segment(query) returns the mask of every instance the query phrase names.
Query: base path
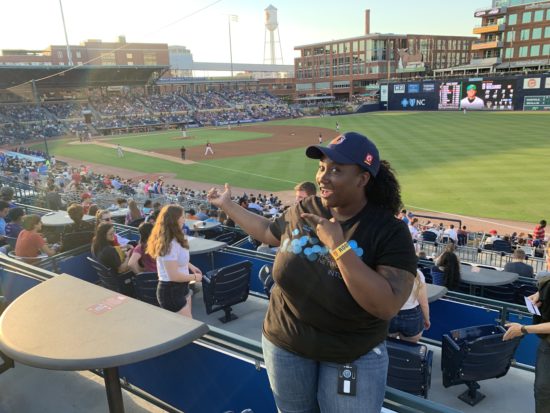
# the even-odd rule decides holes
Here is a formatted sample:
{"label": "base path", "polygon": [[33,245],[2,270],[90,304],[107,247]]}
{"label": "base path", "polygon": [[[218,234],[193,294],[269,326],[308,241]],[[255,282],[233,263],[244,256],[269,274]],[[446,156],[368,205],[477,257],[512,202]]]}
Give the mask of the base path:
{"label": "base path", "polygon": [[[182,160],[179,149],[178,148],[178,152],[179,156],[170,155],[162,153],[147,151],[142,150],[130,147],[125,147],[121,146],[124,152],[129,152],[147,156],[171,161],[172,162],[184,164],[195,164],[196,162],[188,160]],[[104,147],[111,148],[115,151],[119,145],[107,143],[100,140],[96,140],[89,142],[83,142],[73,141],[68,144],[75,145],[84,145],[91,144]]]}

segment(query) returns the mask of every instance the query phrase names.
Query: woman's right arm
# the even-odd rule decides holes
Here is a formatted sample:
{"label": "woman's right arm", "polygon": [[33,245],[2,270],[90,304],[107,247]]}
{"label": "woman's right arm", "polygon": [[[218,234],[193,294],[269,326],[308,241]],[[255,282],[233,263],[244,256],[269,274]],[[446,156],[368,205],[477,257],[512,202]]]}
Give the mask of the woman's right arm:
{"label": "woman's right arm", "polygon": [[137,274],[144,271],[144,268],[139,265],[139,259],[141,258],[141,254],[140,254],[134,250],[130,256],[130,258],[128,262],[128,267],[136,274]]}
{"label": "woman's right arm", "polygon": [[427,288],[425,282],[419,281],[421,282],[421,286],[419,290],[418,296],[417,298],[423,315],[424,323],[424,327],[426,330],[430,328],[431,325],[429,311],[429,306],[427,294]]}
{"label": "woman's right arm", "polygon": [[194,273],[187,274],[184,273],[178,270],[178,260],[171,260],[169,261],[163,261],[166,272],[170,281],[179,282],[187,282],[194,281],[198,278]]}
{"label": "woman's right arm", "polygon": [[225,191],[220,193],[214,188],[209,191],[208,196],[208,201],[214,205],[220,208],[238,225],[253,238],[261,242],[274,246],[280,246],[280,241],[274,237],[269,228],[271,221],[264,217],[247,210],[232,201],[231,196],[231,191],[229,185],[225,183]]}

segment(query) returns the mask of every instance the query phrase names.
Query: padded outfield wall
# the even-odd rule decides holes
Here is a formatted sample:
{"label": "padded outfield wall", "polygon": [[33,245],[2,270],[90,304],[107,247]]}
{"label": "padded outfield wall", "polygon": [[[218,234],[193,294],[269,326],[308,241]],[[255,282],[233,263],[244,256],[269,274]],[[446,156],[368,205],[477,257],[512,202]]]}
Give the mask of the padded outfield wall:
{"label": "padded outfield wall", "polygon": [[[392,82],[381,85],[381,93],[380,110],[408,111],[459,110],[467,104],[465,100],[469,95],[473,101],[472,94],[478,99],[477,107],[486,110],[498,111],[509,110],[543,110],[550,111],[550,74],[542,75],[520,76],[475,77],[449,80],[427,80],[400,82]],[[468,110],[475,110],[471,106]]]}

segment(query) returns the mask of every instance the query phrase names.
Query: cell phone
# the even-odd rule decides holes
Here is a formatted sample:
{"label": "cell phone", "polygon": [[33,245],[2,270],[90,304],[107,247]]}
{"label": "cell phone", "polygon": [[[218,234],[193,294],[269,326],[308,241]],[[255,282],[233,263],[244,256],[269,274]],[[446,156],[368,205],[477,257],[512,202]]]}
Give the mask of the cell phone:
{"label": "cell phone", "polygon": [[338,394],[350,396],[355,396],[356,392],[357,370],[355,366],[350,364],[346,364],[338,367]]}

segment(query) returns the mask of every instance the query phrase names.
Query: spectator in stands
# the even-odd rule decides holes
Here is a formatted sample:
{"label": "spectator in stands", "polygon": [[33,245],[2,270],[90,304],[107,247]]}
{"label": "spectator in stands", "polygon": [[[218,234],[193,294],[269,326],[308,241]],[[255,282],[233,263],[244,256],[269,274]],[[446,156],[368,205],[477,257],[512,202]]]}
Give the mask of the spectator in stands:
{"label": "spectator in stands", "polygon": [[[389,320],[394,317],[410,295],[416,273],[417,261],[407,226],[395,218],[401,204],[399,185],[388,162],[380,160],[378,149],[369,139],[355,132],[348,132],[332,141],[329,146],[309,146],[306,151],[307,156],[318,161],[316,179],[320,189],[320,197],[309,197],[292,206],[275,221],[252,214],[232,202],[229,184],[221,194],[215,189],[211,190],[208,198],[211,203],[223,209],[235,222],[255,239],[281,248],[275,260],[273,275],[276,285],[272,290],[263,330],[262,344],[267,371],[277,406],[280,410],[309,412],[380,411],[383,402],[387,372],[387,353],[384,343]],[[357,369],[357,391],[354,397],[337,395],[335,363],[352,363]]]}
{"label": "spectator in stands", "polygon": [[233,220],[231,220],[223,210],[219,209],[218,212],[218,220],[222,225],[230,227],[235,227],[235,224]]}
{"label": "spectator in stands", "polygon": [[144,202],[142,209],[142,212],[144,216],[146,216],[152,212],[152,200],[148,199]]}
{"label": "spectator in stands", "polygon": [[86,192],[85,192],[81,194],[81,201],[82,201],[81,205],[86,216],[89,212],[89,210],[93,202],[92,201],[91,194]]}
{"label": "spectator in stands", "polygon": [[159,281],[157,289],[157,298],[161,307],[188,317],[192,317],[192,304],[189,286],[190,281],[200,282],[203,278],[200,269],[190,263],[189,244],[182,230],[185,223],[185,217],[183,207],[176,205],[166,205],[161,211],[156,221],[151,235],[149,239],[146,251],[150,256],[156,259]]}
{"label": "spectator in stands", "polygon": [[[22,224],[23,228],[17,239],[15,249],[15,254],[20,257],[32,258],[37,257],[42,253],[51,256],[55,254],[58,248],[57,245],[50,247],[40,233],[42,226],[41,217],[34,214],[23,216]],[[34,263],[37,261],[33,260],[28,263]]]}
{"label": "spectator in stands", "polygon": [[125,224],[128,225],[137,220],[144,218],[144,217],[138,206],[136,201],[132,199],[131,198],[128,202],[128,212],[126,215],[125,220]]}
{"label": "spectator in stands", "polygon": [[539,280],[544,277],[549,276],[550,276],[550,246],[547,246],[546,251],[545,257],[546,261],[547,269],[546,271],[538,271],[536,275],[536,279]]}
{"label": "spectator in stands", "polygon": [[505,264],[504,271],[516,273],[521,276],[531,278],[534,276],[534,271],[532,266],[524,262],[526,257],[525,251],[518,248],[513,252],[512,257],[512,261]]}
{"label": "spectator in stands", "polygon": [[7,202],[9,204],[9,208],[12,208],[16,206],[13,200],[14,194],[14,189],[10,187],[5,186],[0,189],[0,200]]}
{"label": "spectator in stands", "polygon": [[94,231],[94,225],[93,221],[83,221],[84,212],[84,208],[80,204],[72,203],[67,210],[67,213],[73,222],[72,224],[65,226],[63,233],[72,233],[77,232]]}
{"label": "spectator in stands", "polygon": [[403,221],[407,224],[409,224],[409,219],[407,214],[407,210],[406,209],[402,209],[398,216],[399,219]]}
{"label": "spectator in stands", "polygon": [[495,240],[499,240],[500,238],[498,235],[498,234],[497,230],[493,229],[489,231],[490,236],[485,240],[484,246],[487,245],[492,245]]}
{"label": "spectator in stands", "polygon": [[389,336],[416,343],[420,340],[423,330],[430,328],[430,323],[429,308],[425,278],[423,272],[417,269],[417,274],[413,288],[409,297],[397,315],[391,320],[389,330]]}
{"label": "spectator in stands", "polygon": [[457,236],[458,242],[456,243],[460,246],[464,246],[467,245],[468,236],[467,227],[464,225],[462,228],[457,231]]}
{"label": "spectator in stands", "polygon": [[8,201],[0,200],[0,245],[5,245],[6,243],[5,237],[6,235],[6,221],[5,219],[9,212],[10,208]]}
{"label": "spectator in stands", "polygon": [[449,228],[444,231],[443,235],[448,237],[453,243],[458,244],[458,234],[453,224],[450,224]]}
{"label": "spectator in stands", "polygon": [[296,202],[299,202],[304,199],[310,196],[315,196],[317,192],[317,189],[315,184],[311,182],[307,181],[305,181],[298,183],[294,188],[295,194],[295,198]]}
{"label": "spectator in stands", "polygon": [[52,182],[48,186],[48,190],[45,196],[46,208],[56,211],[65,209],[65,205],[64,205],[60,195],[59,190]]}
{"label": "spectator in stands", "polygon": [[196,215],[199,220],[204,221],[208,219],[208,209],[207,205],[203,204],[202,203],[199,207],[199,211]]}
{"label": "spectator in stands", "polygon": [[143,272],[157,272],[156,261],[146,252],[147,244],[153,228],[153,223],[141,223],[138,229],[140,236],[139,242],[132,251],[129,261],[129,268],[136,274]]}
{"label": "spectator in stands", "polygon": [[130,269],[128,265],[130,255],[125,252],[119,245],[115,245],[116,236],[114,227],[112,223],[104,222],[99,224],[92,242],[91,252],[94,257],[103,265],[115,273],[121,274],[126,272]]}
{"label": "spectator in stands", "polygon": [[411,236],[413,240],[418,240],[420,236],[420,233],[418,229],[418,219],[416,218],[412,218],[409,223],[408,226]]}
{"label": "spectator in stands", "polygon": [[251,196],[250,201],[248,204],[248,209],[253,209],[260,213],[261,215],[262,211],[262,207],[257,203],[257,201],[256,197]]}
{"label": "spectator in stands", "polygon": [[436,271],[439,271],[443,273],[443,285],[450,290],[456,290],[459,285],[461,280],[460,269],[460,263],[458,258],[454,252],[446,251],[438,257],[435,262],[436,264]]}
{"label": "spectator in stands", "polygon": [[6,236],[17,240],[19,234],[23,228],[22,225],[22,218],[24,217],[25,213],[24,209],[20,207],[10,208],[7,217],[9,221],[6,226]]}
{"label": "spectator in stands", "polygon": [[533,232],[533,236],[534,240],[540,240],[541,242],[544,241],[545,237],[545,228],[547,224],[546,220],[541,220],[538,225],[536,225]]}
{"label": "spectator in stands", "polygon": [[184,212],[186,212],[186,219],[193,220],[199,220],[198,215],[197,217],[195,209],[191,208]]}
{"label": "spectator in stands", "polygon": [[[100,224],[105,223],[113,223],[113,219],[110,211],[106,209],[102,210],[98,210],[95,216],[96,218],[96,228],[95,232],[97,233],[98,228]],[[129,240],[115,233],[114,238],[114,242],[113,240],[115,246],[122,246],[126,250],[132,249],[134,245],[128,245]]]}

